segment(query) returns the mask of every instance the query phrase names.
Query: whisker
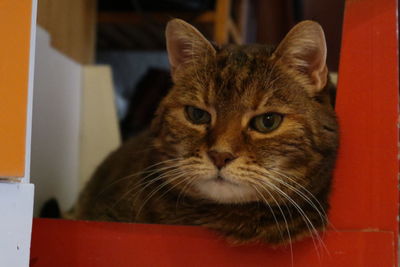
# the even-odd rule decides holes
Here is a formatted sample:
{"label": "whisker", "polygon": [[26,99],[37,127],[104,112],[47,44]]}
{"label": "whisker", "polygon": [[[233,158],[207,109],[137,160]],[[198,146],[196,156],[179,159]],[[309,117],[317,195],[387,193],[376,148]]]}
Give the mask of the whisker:
{"label": "whisker", "polygon": [[[274,219],[280,234],[282,240],[283,238],[284,240],[282,233],[281,228],[276,217],[274,212],[272,208],[266,199],[261,192],[260,192],[255,184],[252,184],[252,186],[254,189],[263,200],[264,202],[268,207],[269,208]],[[269,190],[264,189],[267,191]]]}
{"label": "whisker", "polygon": [[[269,191],[267,188],[266,188],[261,184],[259,184],[269,195],[274,201],[276,204],[282,215],[285,222],[287,234],[288,234],[290,250],[291,254],[291,266],[293,267],[294,263],[293,248],[292,244],[292,240],[289,228],[288,222],[285,215],[278,202],[275,198]],[[264,196],[260,193],[260,195],[263,199],[267,205],[269,205],[267,201]],[[256,188],[256,186],[253,188],[258,192],[259,192]],[[288,206],[285,203],[286,207]]]}
{"label": "whisker", "polygon": [[[250,168],[246,169],[246,170],[250,172],[254,172],[256,174],[264,176],[274,180],[293,191],[308,203],[312,208],[316,210],[321,219],[322,223],[329,222],[328,217],[325,211],[320,202],[316,199],[314,195],[304,187],[296,182],[297,181],[291,180],[291,181],[298,185],[301,189],[297,189],[297,188],[282,180],[274,177],[274,176],[269,173],[269,171],[273,172],[278,175],[283,176],[289,179],[291,179],[285,175],[273,170],[264,170],[262,171],[258,170],[254,170]],[[306,194],[299,190],[302,189],[306,191],[317,203],[321,209],[318,208],[310,198],[305,195]]]}
{"label": "whisker", "polygon": [[175,210],[179,209],[178,208],[178,205],[180,201],[182,196],[186,194],[185,192],[195,180],[196,180],[197,176],[192,176],[192,177],[188,179],[187,183],[182,189],[177,198],[176,204],[175,206]]}
{"label": "whisker", "polygon": [[[275,170],[269,170],[287,179],[299,187],[301,189],[298,189],[279,179],[276,181],[280,181],[290,186],[292,189],[294,191],[309,203],[318,213],[322,212],[322,214],[327,224],[329,224],[333,229],[337,231],[333,224],[330,221],[327,214],[326,214],[325,210],[319,200],[315,197],[313,193],[312,193],[306,188],[302,185],[293,179],[286,175]],[[315,206],[314,201],[316,202],[320,209],[319,209]],[[306,193],[313,199],[311,199],[304,194]],[[304,193],[301,191],[303,189]]]}
{"label": "whisker", "polygon": [[183,176],[187,174],[185,173],[183,173],[179,175],[169,180],[170,179],[165,180],[162,184],[158,186],[152,191],[151,191],[147,197],[143,202],[141,206],[138,210],[136,214],[136,218],[139,216],[142,210],[147,203],[156,193],[169,184],[179,179]]}
{"label": "whisker", "polygon": [[[172,184],[172,186],[165,192],[156,199],[156,201],[160,199],[169,192],[180,185],[181,184],[187,181],[185,180],[187,179],[183,178],[183,180],[175,184]],[[188,174],[183,174],[180,178],[185,177],[184,176]],[[189,179],[193,177],[191,176],[189,176]],[[174,178],[173,180],[175,181],[176,179]],[[169,181],[170,185],[171,183],[171,181]]]}
{"label": "whisker", "polygon": [[[315,236],[319,242],[319,243],[323,245],[326,250],[326,247],[319,235],[318,232],[313,224],[301,207],[288,195],[279,188],[272,183],[267,181],[262,180],[258,182],[260,182],[277,192],[291,203],[298,211],[306,224],[307,227],[311,235],[312,240],[317,253],[319,258],[320,258],[320,254],[315,242],[314,238],[314,234]],[[256,172],[256,174],[261,175],[263,174],[268,177],[269,176],[264,174],[266,173],[259,174],[261,173]],[[259,177],[254,177],[257,178]]]}
{"label": "whisker", "polygon": [[308,203],[312,208],[316,210],[320,217],[322,222],[326,222],[324,221],[327,220],[327,214],[326,214],[324,209],[323,209],[321,204],[318,204],[321,206],[321,210],[317,208],[313,201],[309,198],[302,192],[298,189],[282,180],[274,177],[272,176],[268,176],[268,178],[270,178],[285,186],[293,191]]}
{"label": "whisker", "polygon": [[[178,174],[182,172],[180,169],[176,168],[171,170],[170,170],[166,172],[161,173],[160,175],[148,181],[143,182],[143,183],[138,185],[136,188],[138,187],[142,187],[140,191],[137,194],[138,196],[147,188],[152,184],[163,179],[164,179],[169,176],[172,175]],[[146,186],[143,186],[144,185]]]}
{"label": "whisker", "polygon": [[[135,202],[139,199],[137,197],[141,195],[143,191],[153,184],[169,176],[180,174],[184,172],[184,168],[194,163],[190,161],[188,162],[179,162],[181,158],[172,159],[168,160],[158,163],[152,165],[152,167],[165,163],[170,162],[179,161],[170,166],[163,167],[152,170],[145,177],[141,178],[142,182],[134,184],[133,187],[128,189],[126,193],[125,193],[114,203],[113,208],[123,199],[128,195],[132,193],[136,189],[141,187],[140,191],[135,194],[136,195]],[[158,176],[148,181],[146,179],[152,176],[157,173],[161,173]],[[147,202],[148,200],[144,201]],[[144,173],[146,172],[141,172]]]}
{"label": "whisker", "polygon": [[[320,244],[324,247],[327,252],[329,253],[324,242],[322,240],[319,234],[314,225],[306,214],[300,206],[288,195],[279,188],[272,183],[268,182],[269,183],[265,183],[265,181],[262,181],[264,184],[272,188],[279,193],[285,198],[298,210],[307,226],[311,234],[312,239],[317,253],[320,260],[320,254],[315,242],[314,237],[315,236]],[[312,232],[314,233],[313,236]]]}
{"label": "whisker", "polygon": [[[182,158],[176,158],[174,159],[167,160],[160,162],[159,162],[150,166],[149,166],[143,170],[117,179],[113,181],[107,185],[98,193],[97,197],[98,197],[104,193],[106,191],[112,186],[123,181],[127,179],[133,178],[146,173],[150,175],[149,176],[159,171],[164,170],[160,168],[158,169],[151,170],[148,168],[152,168],[161,164],[164,164],[168,162],[174,161],[178,161]],[[168,166],[170,167],[165,167],[168,168],[173,168],[173,166]]]}
{"label": "whisker", "polygon": [[[116,205],[121,201],[128,195],[134,191],[136,189],[140,187],[142,187],[140,191],[136,194],[134,195],[138,196],[140,195],[142,191],[143,191],[152,184],[158,181],[163,179],[166,175],[173,174],[176,172],[179,172],[179,170],[175,169],[173,169],[161,174],[155,178],[148,181],[146,181],[146,180],[138,184],[134,184],[134,186],[133,187],[128,189],[114,204],[111,208],[115,208]],[[144,179],[154,174],[151,174],[141,179]]]}
{"label": "whisker", "polygon": [[[134,187],[128,190],[116,203],[117,203],[125,197],[125,196],[133,191],[138,188],[144,186],[136,195],[140,195],[140,193],[153,183],[160,180],[164,178],[164,175],[170,175],[175,173],[175,171],[179,173],[180,171],[177,167],[181,168],[187,166],[185,165],[190,165],[190,161],[189,163],[182,164],[178,163],[171,166],[164,167],[155,169],[155,170],[150,173],[149,173],[144,177],[140,179],[145,181],[142,181],[144,182],[134,184]],[[145,180],[158,172],[162,173],[157,177],[149,181]],[[165,163],[166,161],[162,162]]]}

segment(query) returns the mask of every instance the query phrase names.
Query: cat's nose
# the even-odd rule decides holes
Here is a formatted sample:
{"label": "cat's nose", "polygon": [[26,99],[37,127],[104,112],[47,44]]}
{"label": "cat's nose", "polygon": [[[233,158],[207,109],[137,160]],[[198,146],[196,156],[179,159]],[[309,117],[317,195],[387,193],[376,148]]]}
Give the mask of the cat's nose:
{"label": "cat's nose", "polygon": [[232,153],[228,152],[220,152],[212,150],[207,153],[212,161],[217,168],[220,169],[236,158]]}

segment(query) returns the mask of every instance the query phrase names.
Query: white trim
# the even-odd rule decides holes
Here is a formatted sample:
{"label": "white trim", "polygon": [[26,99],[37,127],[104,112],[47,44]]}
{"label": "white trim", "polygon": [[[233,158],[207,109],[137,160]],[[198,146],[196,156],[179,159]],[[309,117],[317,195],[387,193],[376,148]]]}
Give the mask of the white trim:
{"label": "white trim", "polygon": [[0,183],[0,214],[2,214],[0,222],[0,267],[25,267],[29,266],[31,240],[32,218],[33,208],[32,206],[34,194],[34,184],[8,183]]}
{"label": "white trim", "polygon": [[26,124],[25,154],[25,167],[24,176],[22,180],[23,183],[29,183],[30,179],[30,173],[31,151],[31,145],[32,123],[32,114],[33,92],[34,78],[35,54],[36,32],[37,7],[37,0],[32,0],[31,19],[30,42],[29,70],[28,85],[27,111]]}

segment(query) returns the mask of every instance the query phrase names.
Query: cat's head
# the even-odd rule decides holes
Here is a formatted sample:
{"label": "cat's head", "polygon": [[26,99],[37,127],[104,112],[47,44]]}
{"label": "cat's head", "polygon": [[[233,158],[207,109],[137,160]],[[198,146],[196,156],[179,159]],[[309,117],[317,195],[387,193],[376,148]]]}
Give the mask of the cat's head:
{"label": "cat's head", "polygon": [[254,201],[265,201],[272,204],[287,202],[288,198],[299,199],[298,189],[317,193],[322,190],[329,191],[331,173],[335,159],[338,139],[336,118],[328,94],[328,71],[326,65],[326,46],[323,30],[317,23],[310,21],[300,23],[292,29],[276,49],[262,45],[231,45],[217,49],[191,25],[179,19],[174,19],[168,23],[166,31],[167,47],[174,86],[159,106],[153,125],[155,137],[154,144],[163,160],[163,178],[188,195],[221,203],[242,203]]}

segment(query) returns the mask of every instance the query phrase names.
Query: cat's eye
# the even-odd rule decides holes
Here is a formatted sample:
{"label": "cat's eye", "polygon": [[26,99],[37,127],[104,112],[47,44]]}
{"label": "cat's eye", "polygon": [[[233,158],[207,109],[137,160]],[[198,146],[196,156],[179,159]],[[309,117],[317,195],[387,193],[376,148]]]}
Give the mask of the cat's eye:
{"label": "cat's eye", "polygon": [[283,119],[283,115],[278,113],[264,113],[266,114],[259,115],[253,118],[250,122],[250,127],[255,130],[262,133],[267,133],[271,132],[279,127]]}
{"label": "cat's eye", "polygon": [[185,110],[188,120],[195,124],[206,124],[210,123],[211,119],[211,115],[208,112],[198,108],[191,106],[187,106],[186,105]]}

